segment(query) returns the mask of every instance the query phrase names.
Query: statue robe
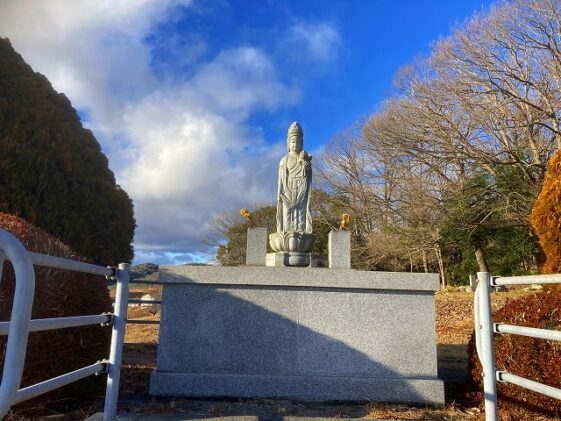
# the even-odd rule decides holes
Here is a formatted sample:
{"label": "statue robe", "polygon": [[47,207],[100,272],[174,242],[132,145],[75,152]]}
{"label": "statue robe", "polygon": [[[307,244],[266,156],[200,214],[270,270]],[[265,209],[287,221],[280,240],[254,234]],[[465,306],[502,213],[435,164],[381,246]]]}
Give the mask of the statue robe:
{"label": "statue robe", "polygon": [[277,217],[277,232],[289,233],[287,232],[312,233],[312,219],[310,209],[310,198],[312,177],[311,164],[310,159],[307,154],[302,153],[295,156],[295,163],[289,168],[290,161],[288,153],[281,160],[279,166]]}

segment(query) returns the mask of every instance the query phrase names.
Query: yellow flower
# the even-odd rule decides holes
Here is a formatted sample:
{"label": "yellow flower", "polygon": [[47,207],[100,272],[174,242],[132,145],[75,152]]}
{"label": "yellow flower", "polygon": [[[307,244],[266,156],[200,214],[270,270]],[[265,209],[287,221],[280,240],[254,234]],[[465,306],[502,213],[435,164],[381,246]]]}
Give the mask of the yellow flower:
{"label": "yellow flower", "polygon": [[244,208],[243,207],[240,211],[241,216],[248,219],[250,218],[251,214],[248,209]]}
{"label": "yellow flower", "polygon": [[348,228],[348,224],[350,220],[350,215],[346,213],[343,213],[342,215],[340,224],[339,229],[341,230],[345,230]]}

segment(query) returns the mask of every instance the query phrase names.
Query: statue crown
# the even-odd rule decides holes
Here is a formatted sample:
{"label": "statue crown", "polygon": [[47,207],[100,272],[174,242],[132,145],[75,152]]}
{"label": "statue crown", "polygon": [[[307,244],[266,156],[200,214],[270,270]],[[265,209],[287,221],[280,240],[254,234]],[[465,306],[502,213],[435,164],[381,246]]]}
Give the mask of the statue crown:
{"label": "statue crown", "polygon": [[299,123],[297,122],[293,122],[289,128],[288,133],[288,137],[289,139],[292,135],[293,136],[303,137],[303,131]]}

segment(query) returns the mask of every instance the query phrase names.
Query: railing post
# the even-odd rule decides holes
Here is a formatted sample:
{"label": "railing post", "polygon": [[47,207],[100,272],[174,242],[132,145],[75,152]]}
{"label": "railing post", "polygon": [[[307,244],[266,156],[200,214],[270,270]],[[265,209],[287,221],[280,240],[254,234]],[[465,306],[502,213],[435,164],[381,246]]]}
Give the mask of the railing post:
{"label": "railing post", "polygon": [[27,346],[29,320],[31,316],[35,284],[35,274],[30,255],[18,239],[5,230],[0,229],[0,252],[3,258],[7,257],[11,260],[15,275],[15,289],[11,314],[11,320],[3,365],[2,379],[0,385],[0,419],[2,419],[9,409],[21,382]]}
{"label": "railing post", "polygon": [[493,345],[493,325],[491,311],[490,288],[490,274],[487,272],[478,272],[477,275],[479,281],[476,293],[478,293],[477,306],[474,310],[478,313],[476,319],[480,324],[476,327],[479,331],[480,344],[481,342],[479,357],[482,365],[485,406],[485,417],[486,421],[497,421],[497,396],[495,372],[495,363]]}
{"label": "railing post", "polygon": [[122,354],[127,316],[129,288],[129,269],[130,265],[126,263],[120,263],[116,272],[117,280],[112,334],[110,351],[106,394],[103,419],[112,421],[116,419]]}

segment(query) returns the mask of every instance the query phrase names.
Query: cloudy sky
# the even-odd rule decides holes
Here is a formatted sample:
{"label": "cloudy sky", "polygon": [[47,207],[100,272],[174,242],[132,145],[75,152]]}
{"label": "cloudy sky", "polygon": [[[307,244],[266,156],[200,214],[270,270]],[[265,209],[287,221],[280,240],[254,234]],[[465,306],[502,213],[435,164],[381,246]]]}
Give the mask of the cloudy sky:
{"label": "cloudy sky", "polygon": [[301,121],[305,134],[305,148],[317,156],[330,137],[371,113],[391,91],[391,80],[398,68],[429,52],[430,44],[476,12],[487,9],[490,1],[408,0],[235,0],[0,0],[0,37],[6,37],[34,70],[47,76],[56,90],[65,93],[78,111],[85,126],[92,130],[108,159],[119,183],[133,199],[138,227],[135,239],[136,262],[181,263],[211,259],[214,252],[201,241],[207,237],[212,216],[224,211],[275,201],[277,163],[285,152],[286,130],[292,121]]}

